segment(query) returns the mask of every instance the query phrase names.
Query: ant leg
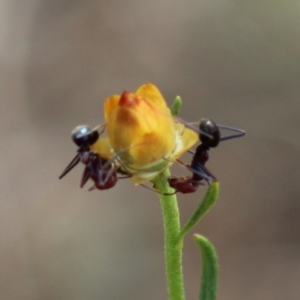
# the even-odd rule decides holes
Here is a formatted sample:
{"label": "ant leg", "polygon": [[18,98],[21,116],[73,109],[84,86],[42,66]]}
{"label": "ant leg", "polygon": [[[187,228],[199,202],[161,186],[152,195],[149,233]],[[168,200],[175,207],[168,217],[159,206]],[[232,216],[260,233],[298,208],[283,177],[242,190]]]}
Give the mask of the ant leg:
{"label": "ant leg", "polygon": [[171,193],[163,193],[164,196],[170,196],[174,195],[179,191],[175,190],[175,192]]}
{"label": "ant leg", "polygon": [[128,174],[127,176],[118,177],[118,179],[124,179],[131,178],[133,175]]}
{"label": "ant leg", "polygon": [[189,169],[190,167],[190,165],[186,164],[180,160],[178,158],[176,161],[183,166]]}
{"label": "ant leg", "polygon": [[188,154],[189,153],[193,155],[195,155],[196,152],[193,150],[188,150]]}
{"label": "ant leg", "polygon": [[88,191],[92,191],[96,189],[97,189],[96,185],[94,185],[88,189]]}
{"label": "ant leg", "polygon": [[[188,167],[191,172],[193,173],[193,180],[198,181],[202,180],[206,180],[209,184],[212,181],[217,180],[217,178],[203,165],[197,167],[200,169],[196,170],[190,167]],[[201,180],[198,180],[199,179]]]}
{"label": "ant leg", "polygon": [[80,185],[81,188],[84,186],[90,177],[90,172],[88,166],[86,166],[83,173]]}
{"label": "ant leg", "polygon": [[[122,170],[121,167],[117,167],[116,170],[117,173],[121,175],[125,175],[121,177],[118,177],[118,179],[129,178],[133,176],[134,175],[129,173],[131,172],[124,170]],[[121,166],[122,164],[122,163],[118,161],[120,164]],[[125,169],[125,168],[123,165],[122,167]]]}
{"label": "ant leg", "polygon": [[[159,191],[154,188],[151,188],[144,184],[140,184],[141,186],[145,188],[158,194],[161,194]],[[162,195],[168,195],[170,194],[165,194],[165,193]],[[172,194],[171,194],[169,195],[174,195]]]}
{"label": "ant leg", "polygon": [[[104,169],[101,174],[100,179],[100,185],[103,186],[107,183],[116,172],[115,168],[112,167],[112,168],[108,170],[106,174],[104,172],[106,172],[106,170]],[[103,175],[105,174],[105,176]],[[103,179],[104,177],[104,181]]]}
{"label": "ant leg", "polygon": [[99,132],[99,136],[101,136],[101,135],[104,131],[106,128],[106,123],[99,125],[94,128],[93,130],[97,130],[101,128],[102,126],[103,128],[101,132]]}

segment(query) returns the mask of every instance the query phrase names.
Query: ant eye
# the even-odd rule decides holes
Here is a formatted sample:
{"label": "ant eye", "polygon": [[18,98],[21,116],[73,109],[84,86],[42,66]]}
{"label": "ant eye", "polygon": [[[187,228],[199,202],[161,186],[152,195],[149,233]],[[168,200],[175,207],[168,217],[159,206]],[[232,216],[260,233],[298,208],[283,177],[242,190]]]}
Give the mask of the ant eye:
{"label": "ant eye", "polygon": [[200,123],[200,129],[209,134],[213,134],[216,129],[217,129],[217,125],[213,121],[209,119],[203,118]]}
{"label": "ant eye", "polygon": [[87,146],[89,146],[93,144],[98,140],[99,136],[99,132],[96,130],[86,125],[80,125],[73,129],[72,134],[72,138],[75,144],[80,147]]}
{"label": "ant eye", "polygon": [[212,138],[209,138],[208,136],[200,134],[200,138],[202,143],[209,143],[209,146],[212,147],[216,147],[218,144],[220,140],[220,132],[218,127],[216,123],[209,119],[203,118],[200,123],[199,128],[202,131],[212,136]]}

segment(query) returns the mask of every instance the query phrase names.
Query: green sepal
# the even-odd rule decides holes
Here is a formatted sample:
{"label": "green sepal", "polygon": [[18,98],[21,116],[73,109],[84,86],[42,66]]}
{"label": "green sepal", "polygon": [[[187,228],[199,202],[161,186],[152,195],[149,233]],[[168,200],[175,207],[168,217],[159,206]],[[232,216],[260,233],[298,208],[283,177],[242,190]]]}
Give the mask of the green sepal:
{"label": "green sepal", "polygon": [[180,96],[176,96],[172,104],[171,108],[171,112],[172,116],[177,116],[179,113],[181,109],[182,104],[182,100]]}

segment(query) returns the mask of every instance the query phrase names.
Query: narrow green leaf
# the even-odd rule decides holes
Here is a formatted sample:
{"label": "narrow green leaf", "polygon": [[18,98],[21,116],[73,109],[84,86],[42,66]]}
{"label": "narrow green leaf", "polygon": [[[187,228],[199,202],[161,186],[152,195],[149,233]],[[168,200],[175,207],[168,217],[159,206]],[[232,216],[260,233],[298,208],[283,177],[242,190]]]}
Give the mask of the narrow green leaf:
{"label": "narrow green leaf", "polygon": [[194,238],[201,250],[202,258],[202,271],[200,287],[199,300],[215,300],[217,295],[218,273],[218,261],[216,252],[212,244],[204,237],[200,235],[194,234]]}
{"label": "narrow green leaf", "polygon": [[203,199],[200,203],[199,205],[193,213],[191,217],[183,227],[180,232],[178,236],[177,241],[175,244],[175,248],[182,248],[183,246],[183,239],[186,234],[197,224],[210,209],[216,201],[218,199],[219,191],[219,184],[217,181],[213,181],[215,182],[212,182],[207,191]]}
{"label": "narrow green leaf", "polygon": [[181,109],[182,103],[181,97],[180,96],[176,96],[172,104],[171,109],[171,113],[173,116],[177,116],[179,113]]}

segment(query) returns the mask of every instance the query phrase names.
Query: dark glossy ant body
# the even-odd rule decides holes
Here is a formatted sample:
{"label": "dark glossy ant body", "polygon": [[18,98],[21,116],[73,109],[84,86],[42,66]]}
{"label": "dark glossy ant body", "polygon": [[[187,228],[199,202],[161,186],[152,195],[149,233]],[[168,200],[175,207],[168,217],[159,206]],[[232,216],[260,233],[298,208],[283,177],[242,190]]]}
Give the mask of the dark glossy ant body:
{"label": "dark glossy ant body", "polygon": [[[191,193],[195,192],[200,185],[204,185],[204,182],[210,183],[212,181],[216,180],[216,177],[206,168],[205,164],[209,158],[209,149],[214,148],[218,146],[219,142],[226,140],[243,136],[245,132],[239,129],[234,128],[220,125],[218,125],[211,120],[207,119],[202,119],[199,125],[199,136],[201,143],[196,149],[196,151],[190,153],[193,153],[193,158],[190,166],[187,166],[193,174],[191,177],[180,178],[174,177],[169,177],[168,179],[170,186],[174,188],[176,192],[187,193]],[[222,137],[221,138],[220,129],[221,128],[229,130],[236,132],[235,134],[229,135]]]}
{"label": "dark glossy ant body", "polygon": [[98,154],[92,151],[90,147],[92,145],[97,141],[100,135],[104,130],[104,128],[100,134],[98,130],[85,125],[77,126],[72,132],[72,138],[75,144],[79,147],[77,155],[74,158],[59,177],[59,179],[63,178],[66,174],[70,172],[80,161],[86,165],[82,177],[80,185],[81,189],[85,185],[89,178],[94,181],[94,186],[89,190],[98,189],[102,190],[111,188],[116,185],[118,179],[117,172],[127,176],[125,177],[130,177],[130,175],[123,171],[113,163],[117,156],[118,155],[114,156],[111,160],[107,160],[103,158]]}

